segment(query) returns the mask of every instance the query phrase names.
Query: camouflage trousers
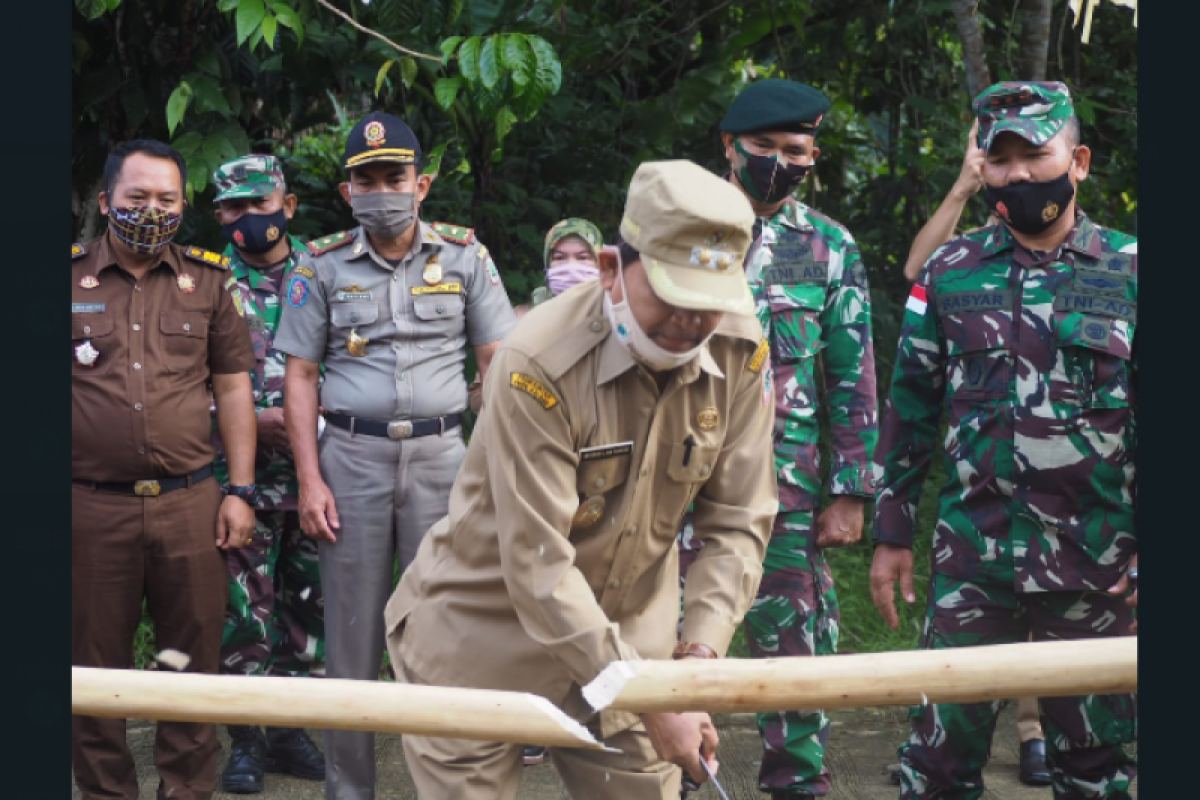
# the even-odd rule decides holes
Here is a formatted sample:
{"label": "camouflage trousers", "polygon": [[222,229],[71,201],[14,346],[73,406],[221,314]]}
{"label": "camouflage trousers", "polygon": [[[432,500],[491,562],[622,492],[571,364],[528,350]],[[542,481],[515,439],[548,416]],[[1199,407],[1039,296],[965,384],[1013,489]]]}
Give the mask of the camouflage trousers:
{"label": "camouflage trousers", "polygon": [[[756,658],[836,654],[839,631],[839,610],[831,572],[823,553],[814,544],[813,511],[779,513],[764,558],[764,572],[755,601],[746,614],[744,626],[750,654]],[[830,791],[830,772],[823,762],[830,728],[828,717],[820,709],[758,713],[757,721],[765,749],[759,775],[760,790],[791,789],[823,797]],[[681,593],[687,570],[703,546],[694,535],[690,513],[685,517],[679,539]]]}
{"label": "camouflage trousers", "polygon": [[[1134,616],[1121,598],[1094,591],[1078,591],[1017,594],[1012,586],[989,583],[977,584],[935,573],[932,577],[921,647],[932,649],[1024,642],[1032,636],[1033,641],[1097,638],[1124,635]],[[1136,739],[1136,694],[1039,698],[1054,800],[1129,799],[1129,789],[1137,765],[1121,746]],[[902,777],[901,800],[975,800],[984,794],[982,771],[988,759],[996,720],[1004,701],[967,704],[933,704],[911,708],[911,737],[899,749]]]}
{"label": "camouflage trousers", "polygon": [[222,642],[220,672],[224,674],[285,676],[323,676],[325,671],[323,605],[316,543],[300,530],[298,513],[289,511],[257,511],[254,537],[248,546],[228,552],[229,592]]}

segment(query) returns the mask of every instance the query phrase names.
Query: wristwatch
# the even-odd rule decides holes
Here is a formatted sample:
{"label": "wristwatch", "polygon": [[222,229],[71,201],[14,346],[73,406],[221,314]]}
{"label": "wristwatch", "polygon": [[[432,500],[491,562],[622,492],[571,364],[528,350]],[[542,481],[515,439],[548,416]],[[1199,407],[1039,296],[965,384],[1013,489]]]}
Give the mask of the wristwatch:
{"label": "wristwatch", "polygon": [[257,486],[253,484],[241,486],[231,485],[225,488],[225,495],[237,497],[243,500],[253,508],[259,505],[262,498]]}

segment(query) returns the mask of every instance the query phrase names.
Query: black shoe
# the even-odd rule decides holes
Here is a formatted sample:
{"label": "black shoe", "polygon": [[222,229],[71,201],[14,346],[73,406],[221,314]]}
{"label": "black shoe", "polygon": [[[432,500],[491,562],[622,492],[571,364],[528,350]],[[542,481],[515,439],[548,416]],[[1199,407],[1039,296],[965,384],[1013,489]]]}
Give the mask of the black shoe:
{"label": "black shoe", "polygon": [[547,747],[541,746],[525,746],[523,752],[523,762],[525,766],[534,766],[539,765],[545,762],[547,755]]}
{"label": "black shoe", "polygon": [[325,758],[323,754],[306,732],[298,728],[268,728],[266,730],[266,749],[265,770],[271,773],[285,773],[299,778],[313,780],[324,780],[326,775]]}
{"label": "black shoe", "polygon": [[1052,782],[1051,774],[1045,759],[1045,744],[1043,739],[1033,739],[1020,744],[1020,780],[1023,784],[1031,786],[1049,786]]}
{"label": "black shoe", "polygon": [[266,744],[262,730],[256,726],[237,726],[229,725],[228,729],[231,739],[231,752],[221,779],[221,790],[228,793],[243,794],[260,793],[264,791],[264,765]]}
{"label": "black shoe", "polygon": [[900,764],[890,764],[885,769],[889,776],[889,780],[893,785],[900,786],[902,782],[902,769]]}

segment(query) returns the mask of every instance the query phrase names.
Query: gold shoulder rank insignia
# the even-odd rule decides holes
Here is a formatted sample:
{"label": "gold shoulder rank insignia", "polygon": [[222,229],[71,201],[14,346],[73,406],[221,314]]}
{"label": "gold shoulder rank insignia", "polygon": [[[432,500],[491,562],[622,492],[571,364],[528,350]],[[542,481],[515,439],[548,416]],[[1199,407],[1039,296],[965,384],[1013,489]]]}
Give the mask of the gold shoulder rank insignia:
{"label": "gold shoulder rank insignia", "polygon": [[315,278],[314,272],[306,266],[300,265],[295,267],[292,273],[294,275],[299,275],[311,278]]}
{"label": "gold shoulder rank insignia", "polygon": [[541,404],[544,409],[549,410],[558,404],[558,399],[547,387],[538,381],[524,374],[513,372],[511,376],[510,386],[525,392],[530,395]]}
{"label": "gold shoulder rank insignia", "polygon": [[186,257],[214,268],[221,269],[229,269],[230,259],[217,253],[194,246],[186,247],[185,254]]}
{"label": "gold shoulder rank insignia", "polygon": [[348,244],[354,240],[354,236],[351,232],[343,231],[308,242],[307,246],[310,252],[314,255],[320,255]]}
{"label": "gold shoulder rank insignia", "polygon": [[462,245],[469,245],[473,240],[473,229],[461,226],[457,226],[441,222],[434,222],[431,226],[435,232],[439,234],[445,240]]}
{"label": "gold shoulder rank insignia", "polygon": [[73,260],[81,257],[86,254],[86,249],[80,244],[76,243],[72,245],[72,256]]}
{"label": "gold shoulder rank insignia", "polygon": [[748,363],[747,367],[749,371],[756,373],[760,372],[769,352],[769,346],[767,338],[763,338],[757,348],[752,358]]}

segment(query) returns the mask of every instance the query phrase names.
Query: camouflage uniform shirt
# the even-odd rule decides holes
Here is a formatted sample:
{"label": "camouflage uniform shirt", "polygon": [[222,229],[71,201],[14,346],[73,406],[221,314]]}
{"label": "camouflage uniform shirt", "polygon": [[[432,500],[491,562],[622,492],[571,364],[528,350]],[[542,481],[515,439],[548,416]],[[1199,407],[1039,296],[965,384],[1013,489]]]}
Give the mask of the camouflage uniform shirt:
{"label": "camouflage uniform shirt", "polygon": [[[870,299],[865,269],[854,239],[843,226],[790,197],[774,217],[756,223],[759,233],[747,254],[746,271],[762,328],[770,346],[775,407],[774,447],[781,512],[815,510],[821,499],[818,410],[825,404],[832,431],[832,460],[828,488],[831,494],[872,498],[871,464],[877,437],[876,381],[870,318]],[[824,397],[818,396],[817,367],[824,371]]]}
{"label": "camouflage uniform shirt", "polygon": [[[280,294],[285,278],[300,261],[297,254],[306,252],[304,243],[289,235],[292,251],[284,263],[264,272],[248,266],[231,245],[224,252],[230,259],[232,275],[228,280],[233,291],[235,304],[247,321],[257,363],[251,371],[252,390],[257,412],[273,407],[282,408],[286,355],[272,348],[282,309]],[[298,484],[292,455],[263,445],[260,441],[256,455],[256,483],[262,495],[262,502],[257,510],[298,511]],[[223,486],[228,485],[228,468],[223,450],[219,449],[214,466],[217,478]]]}
{"label": "camouflage uniform shirt", "polygon": [[875,541],[911,547],[920,488],[933,456],[943,409],[949,418],[942,451],[948,481],[941,489],[933,549],[935,572],[967,580],[1007,583],[1018,591],[1103,590],[1115,583],[1136,550],[1135,407],[1136,362],[1134,357],[1137,287],[1136,239],[1095,225],[1080,212],[1071,235],[1054,253],[1033,254],[1018,244],[1005,226],[988,227],[948,242],[929,259],[908,301],[879,450],[880,483],[874,530]]}

